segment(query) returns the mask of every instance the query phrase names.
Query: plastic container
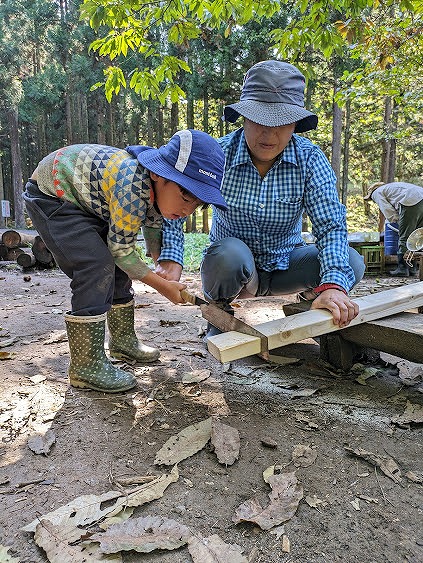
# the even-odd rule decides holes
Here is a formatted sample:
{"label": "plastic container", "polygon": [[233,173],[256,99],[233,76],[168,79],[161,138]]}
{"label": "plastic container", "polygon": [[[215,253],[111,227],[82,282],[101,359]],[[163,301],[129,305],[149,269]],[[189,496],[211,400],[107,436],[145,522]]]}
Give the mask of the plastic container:
{"label": "plastic container", "polygon": [[399,240],[398,225],[397,223],[393,223],[385,222],[384,245],[384,252],[385,256],[388,255],[396,255],[398,251]]}

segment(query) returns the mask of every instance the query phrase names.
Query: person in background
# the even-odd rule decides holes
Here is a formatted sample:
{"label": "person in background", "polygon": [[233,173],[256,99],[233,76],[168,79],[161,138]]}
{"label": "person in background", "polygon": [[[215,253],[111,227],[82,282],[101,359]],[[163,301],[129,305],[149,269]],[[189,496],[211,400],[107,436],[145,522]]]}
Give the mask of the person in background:
{"label": "person in background", "polygon": [[390,275],[398,277],[407,277],[413,273],[413,267],[406,263],[404,257],[408,250],[406,245],[408,237],[414,230],[423,226],[423,187],[414,184],[403,182],[393,182],[389,183],[377,182],[370,186],[364,199],[374,201],[379,207],[386,220],[390,223],[398,223],[399,237],[399,243],[397,255],[398,259],[398,267],[394,270],[390,271]]}
{"label": "person in background", "polygon": [[106,319],[110,335],[109,344],[110,355],[122,359],[139,362],[153,362],[159,358],[159,350],[139,342],[134,329],[134,305],[132,280],[139,280],[155,289],[173,303],[184,303],[180,293],[186,286],[178,281],[166,279],[152,271],[136,250],[137,235],[143,226],[159,241],[163,218],[173,220],[191,215],[199,205],[212,204],[223,211],[227,207],[220,191],[225,157],[218,143],[205,133],[193,129],[176,132],[167,144],[157,149],[146,146],[130,146],[125,149],[93,144],[70,145],[51,153],[41,161],[26,185],[23,197],[31,220],[61,269],[71,280],[71,310],[65,316],[71,358],[69,370],[71,386],[113,393],[125,391],[137,385],[133,374],[114,366],[105,354],[104,344]]}
{"label": "person in background", "polygon": [[[285,62],[270,60],[257,63],[246,73],[239,102],[225,106],[223,119],[233,123],[243,116],[243,127],[217,140],[227,156],[222,191],[229,209],[224,212],[214,207],[209,246],[205,253],[201,267],[202,284],[205,298],[232,313],[231,301],[236,298],[299,293],[303,299],[313,301],[311,308],[330,310],[335,324],[344,327],[358,314],[358,306],[348,295],[349,290],[363,277],[365,268],[363,258],[347,244],[346,208],[339,202],[335,175],[323,151],[307,139],[297,134],[317,128],[318,117],[304,108],[305,78],[295,66]],[[157,274],[168,280],[179,280],[183,265],[182,227],[180,222],[166,222],[163,231],[163,242],[160,254],[155,256]],[[306,244],[301,237],[302,216],[305,211],[311,221],[316,244]],[[209,325],[206,338],[220,332],[214,327]]]}

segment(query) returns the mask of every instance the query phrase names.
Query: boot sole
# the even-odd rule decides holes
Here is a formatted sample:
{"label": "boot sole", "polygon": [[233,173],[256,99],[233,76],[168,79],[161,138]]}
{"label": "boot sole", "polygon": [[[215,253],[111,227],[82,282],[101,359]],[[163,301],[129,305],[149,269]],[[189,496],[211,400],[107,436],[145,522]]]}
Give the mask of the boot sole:
{"label": "boot sole", "polygon": [[70,383],[72,387],[76,388],[80,388],[88,390],[92,390],[101,392],[112,393],[118,393],[129,390],[134,388],[137,385],[136,381],[134,384],[121,387],[122,388],[115,389],[103,388],[97,387],[86,382],[80,380],[70,379]]}
{"label": "boot sole", "polygon": [[113,352],[109,350],[110,356],[117,359],[127,361],[132,364],[133,363],[151,363],[156,361],[159,359],[160,355],[154,358],[141,360],[142,359],[136,359],[130,356],[117,352]]}

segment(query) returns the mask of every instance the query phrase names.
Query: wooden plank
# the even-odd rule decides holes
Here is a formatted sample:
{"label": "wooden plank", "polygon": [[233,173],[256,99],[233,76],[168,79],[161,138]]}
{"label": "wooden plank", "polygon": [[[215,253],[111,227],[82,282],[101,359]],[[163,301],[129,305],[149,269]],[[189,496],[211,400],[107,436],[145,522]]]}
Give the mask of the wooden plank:
{"label": "wooden plank", "polygon": [[352,327],[348,327],[340,333],[344,339],[364,347],[371,348],[384,352],[418,363],[423,363],[423,315],[417,313],[405,312],[391,317],[376,320]]}
{"label": "wooden plank", "polygon": [[[341,330],[338,326],[334,325],[331,312],[321,309],[319,310],[312,310],[257,325],[255,328],[267,336],[269,350],[297,342],[309,338]],[[418,282],[389,290],[353,299],[359,305],[360,311],[358,315],[348,326],[349,327],[396,314],[416,307],[423,306],[423,282]],[[210,337],[207,342],[208,350],[214,357],[223,363],[260,353],[260,342],[258,338],[233,331]]]}

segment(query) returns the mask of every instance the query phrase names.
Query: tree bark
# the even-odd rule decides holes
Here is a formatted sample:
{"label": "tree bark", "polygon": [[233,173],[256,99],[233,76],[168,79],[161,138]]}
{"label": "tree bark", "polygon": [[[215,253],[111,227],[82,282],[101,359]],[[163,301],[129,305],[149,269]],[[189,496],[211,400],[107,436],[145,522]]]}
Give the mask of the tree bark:
{"label": "tree bark", "polygon": [[[341,157],[342,149],[341,151],[342,144],[341,140],[342,134],[342,122],[343,112],[340,106],[334,101],[333,102],[332,138],[331,164],[337,179],[337,186],[338,194],[341,194]],[[334,95],[336,92],[336,86],[334,89]]]}
{"label": "tree bark", "polygon": [[350,136],[351,136],[350,130],[351,118],[351,103],[349,99],[346,104],[345,117],[344,144],[343,159],[342,185],[341,188],[341,201],[345,206],[347,202],[348,189],[349,169]]}
{"label": "tree bark", "polygon": [[20,153],[18,118],[18,112],[17,108],[12,108],[7,111],[10,135],[11,153],[12,176],[14,200],[14,214],[15,224],[17,228],[25,228],[24,205],[22,196],[23,188],[23,182],[22,165]]}

